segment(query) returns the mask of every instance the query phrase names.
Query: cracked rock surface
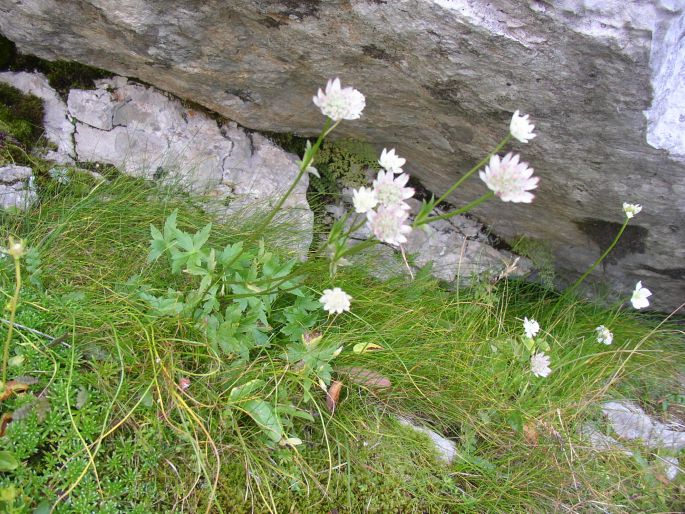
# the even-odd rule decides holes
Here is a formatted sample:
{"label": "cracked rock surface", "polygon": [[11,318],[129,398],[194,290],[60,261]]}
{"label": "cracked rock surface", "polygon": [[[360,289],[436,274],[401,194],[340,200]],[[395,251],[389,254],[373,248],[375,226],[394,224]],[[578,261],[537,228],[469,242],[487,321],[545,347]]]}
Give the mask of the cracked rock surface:
{"label": "cracked rock surface", "polygon": [[[162,179],[189,188],[214,200],[206,207],[221,217],[238,212],[245,215],[269,208],[291,184],[298,172],[295,156],[287,153],[259,134],[251,134],[233,123],[221,125],[202,112],[186,108],[177,100],[154,88],[131,82],[122,77],[99,80],[93,90],[70,90],[66,104],[50,86],[42,74],[0,72],[0,80],[44,100],[46,136],[58,148],[44,156],[59,163],[72,163],[76,161],[109,163],[130,175],[152,180]],[[279,218],[296,228],[283,236],[282,244],[303,257],[311,244],[313,216],[306,199],[308,177],[304,176],[285,204]],[[8,193],[7,202],[21,202],[23,197]]]}
{"label": "cracked rock surface", "polygon": [[4,209],[11,208],[15,208],[21,210],[25,210],[38,200],[33,183],[33,172],[30,167],[13,165],[0,167],[0,207]]}

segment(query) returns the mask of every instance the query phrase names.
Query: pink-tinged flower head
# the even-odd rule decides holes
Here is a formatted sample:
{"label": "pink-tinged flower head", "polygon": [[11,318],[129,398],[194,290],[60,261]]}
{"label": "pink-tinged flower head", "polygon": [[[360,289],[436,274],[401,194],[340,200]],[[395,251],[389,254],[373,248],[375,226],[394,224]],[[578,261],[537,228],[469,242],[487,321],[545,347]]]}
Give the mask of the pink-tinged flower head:
{"label": "pink-tinged flower head", "polygon": [[321,111],[326,116],[330,117],[333,121],[346,120],[354,120],[359,118],[365,106],[365,96],[357,90],[351,87],[341,88],[340,80],[336,78],[328,81],[324,92],[319,88],[317,96],[313,96],[313,102]]}
{"label": "pink-tinged flower head", "polygon": [[599,325],[595,330],[597,333],[597,341],[606,345],[611,345],[613,341],[613,335],[611,331],[603,325]]}
{"label": "pink-tinged flower head", "polygon": [[550,375],[552,370],[551,371],[550,365],[551,361],[549,357],[543,353],[535,353],[531,358],[531,372],[535,375],[541,377],[546,377]]}
{"label": "pink-tinged flower head", "polygon": [[376,192],[372,189],[364,187],[360,187],[359,189],[353,191],[353,204],[357,213],[365,213],[375,208],[378,203]]}
{"label": "pink-tinged flower head", "polygon": [[409,205],[403,201],[410,198],[414,195],[414,189],[410,187],[404,187],[407,183],[409,179],[409,175],[405,174],[401,174],[395,177],[392,171],[386,171],[382,170],[378,172],[377,179],[372,183],[379,203],[384,206],[396,206],[406,210],[410,209]]}
{"label": "pink-tinged flower head", "polygon": [[534,319],[529,320],[526,316],[523,323],[525,336],[531,339],[535,337],[540,330],[540,326],[538,322]]}
{"label": "pink-tinged flower head", "polygon": [[394,148],[389,151],[384,148],[381,154],[380,158],[379,163],[385,170],[398,174],[403,172],[402,167],[406,162],[406,159],[402,158],[395,154],[395,150]]}
{"label": "pink-tinged flower head", "polygon": [[636,285],[636,286],[631,298],[631,303],[635,309],[641,309],[649,306],[649,302],[648,297],[652,295],[651,291],[648,289],[643,287],[640,280]]}
{"label": "pink-tinged flower head", "polygon": [[330,314],[336,313],[339,314],[345,311],[350,311],[350,304],[352,297],[346,293],[339,287],[334,287],[336,288],[324,290],[319,302],[323,304],[323,308]]}
{"label": "pink-tinged flower head", "polygon": [[642,211],[642,206],[639,204],[631,204],[623,202],[623,209],[626,216],[629,219],[633,217],[637,214]]}
{"label": "pink-tinged flower head", "polygon": [[533,133],[534,125],[529,122],[529,115],[520,115],[518,110],[516,110],[513,115],[510,124],[510,131],[513,137],[523,143],[527,143],[537,135]]}
{"label": "pink-tinged flower head", "polygon": [[396,205],[388,206],[381,205],[376,211],[371,211],[367,212],[367,217],[369,228],[378,239],[382,242],[398,246],[403,243],[407,242],[406,235],[410,233],[412,229],[409,225],[403,224],[407,219],[409,214],[407,210]]}
{"label": "pink-tinged flower head", "polygon": [[508,153],[501,161],[499,155],[493,155],[490,160],[484,171],[478,172],[482,181],[504,202],[527,203],[531,203],[535,196],[527,191],[537,188],[539,178],[532,176],[534,170],[528,167],[528,164],[524,162],[519,162],[519,154]]}

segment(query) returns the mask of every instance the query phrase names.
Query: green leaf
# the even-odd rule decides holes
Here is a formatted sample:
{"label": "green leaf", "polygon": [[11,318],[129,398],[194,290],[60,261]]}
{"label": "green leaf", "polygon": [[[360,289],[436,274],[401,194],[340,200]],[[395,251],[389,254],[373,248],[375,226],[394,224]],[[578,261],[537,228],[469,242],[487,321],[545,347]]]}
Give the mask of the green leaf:
{"label": "green leaf", "polygon": [[244,410],[254,420],[269,439],[277,444],[284,436],[281,425],[270,404],[265,401],[260,399],[246,401],[243,406]]}
{"label": "green leaf", "polygon": [[175,237],[177,228],[176,227],[176,223],[178,212],[176,208],[172,213],[172,214],[168,216],[165,222],[163,230],[164,230],[164,241],[171,242]]}
{"label": "green leaf", "polygon": [[33,514],[50,514],[52,511],[52,504],[47,501],[42,501],[36,508],[33,512]]}
{"label": "green leaf", "polygon": [[[225,267],[230,263],[235,260],[237,263],[237,258],[243,251],[243,242],[241,241],[231,245],[227,245],[221,253],[218,260],[221,265]],[[234,268],[233,264],[230,268]]]}
{"label": "green leaf", "polygon": [[257,391],[262,389],[265,385],[265,381],[261,379],[254,379],[240,386],[233,388],[229,394],[230,399],[235,402],[239,402],[248,398],[253,395]]}
{"label": "green leaf", "polygon": [[212,226],[211,222],[193,236],[193,243],[194,249],[199,250],[206,243],[209,238]]}
{"label": "green leaf", "polygon": [[141,397],[141,403],[144,407],[148,407],[149,408],[153,406],[153,397],[152,392],[148,389]]}
{"label": "green leaf", "polygon": [[175,229],[175,235],[177,240],[180,247],[188,252],[194,251],[193,239],[191,235],[179,229]]}
{"label": "green leaf", "polygon": [[517,432],[521,433],[523,430],[523,417],[519,411],[514,411],[507,416],[507,422],[511,428]]}
{"label": "green leaf", "polygon": [[365,353],[369,351],[380,350],[384,350],[384,347],[373,343],[358,343],[353,346],[353,352],[357,354],[361,354]]}
{"label": "green leaf", "polygon": [[9,472],[15,470],[20,464],[19,460],[15,457],[13,453],[8,451],[0,451],[0,472]]}

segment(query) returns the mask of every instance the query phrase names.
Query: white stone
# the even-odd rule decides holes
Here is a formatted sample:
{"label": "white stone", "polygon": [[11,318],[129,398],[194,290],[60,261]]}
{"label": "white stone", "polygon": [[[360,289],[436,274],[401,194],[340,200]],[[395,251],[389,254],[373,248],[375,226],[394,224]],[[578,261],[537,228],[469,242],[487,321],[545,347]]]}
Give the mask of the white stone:
{"label": "white stone", "polygon": [[440,460],[448,464],[453,461],[457,454],[457,447],[455,442],[426,427],[416,424],[404,417],[400,416],[395,416],[395,417],[399,423],[416,431],[427,435],[433,444],[439,456]]}
{"label": "white stone", "polygon": [[26,210],[37,201],[37,196],[33,182],[33,172],[30,167],[22,166],[10,165],[8,166],[0,167],[0,205],[3,209],[14,208],[21,210]]}
{"label": "white stone", "polygon": [[657,467],[662,471],[664,475],[669,481],[673,481],[677,476],[681,469],[679,461],[676,457],[670,456],[663,456],[663,457],[656,455],[657,462]]}
{"label": "white stone", "polygon": [[48,151],[46,158],[61,163],[71,163],[75,154],[72,139],[74,128],[67,115],[67,107],[57,93],[49,84],[47,79],[42,73],[12,72],[0,72],[0,81],[11,85],[24,93],[33,95],[43,100],[45,137],[50,142],[57,146],[57,151]]}
{"label": "white stone", "polygon": [[113,128],[114,103],[109,92],[101,89],[91,90],[80,90],[74,89],[69,92],[67,104],[69,115],[76,119],[81,123],[87,124],[94,128],[108,131]]}
{"label": "white stone", "polygon": [[685,10],[678,16],[671,15],[656,25],[651,50],[650,64],[652,71],[652,85],[654,97],[650,109],[645,112],[648,121],[647,140],[652,147],[665,149],[673,156],[685,163]]}
{"label": "white stone", "polygon": [[643,409],[632,402],[626,401],[613,401],[603,404],[602,411],[611,424],[613,430],[619,437],[630,440],[639,440],[646,446],[650,448],[662,448],[676,451],[685,448],[685,432],[677,430],[675,426],[670,426],[653,419],[645,413]]}
{"label": "white stone", "polygon": [[582,427],[580,432],[582,436],[586,438],[594,451],[619,451],[627,455],[631,455],[634,454],[618,441],[612,437],[602,433],[594,426],[590,424],[587,424]]}

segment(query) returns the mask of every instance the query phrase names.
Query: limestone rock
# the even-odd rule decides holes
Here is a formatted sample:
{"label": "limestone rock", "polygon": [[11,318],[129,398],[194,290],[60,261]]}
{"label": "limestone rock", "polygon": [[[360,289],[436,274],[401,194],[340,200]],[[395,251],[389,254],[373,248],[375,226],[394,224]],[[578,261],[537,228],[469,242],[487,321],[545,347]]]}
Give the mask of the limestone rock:
{"label": "limestone rock", "polygon": [[426,434],[433,444],[439,456],[440,460],[448,464],[453,461],[457,454],[457,447],[455,442],[426,427],[414,423],[405,417],[399,416],[394,416],[401,425],[411,428],[415,431]]}
{"label": "limestone rock", "polygon": [[[665,311],[681,304],[685,288],[684,249],[685,184],[683,4],[675,0],[645,0],[640,2],[571,0],[555,2],[500,0],[347,0],[315,1],[213,0],[197,3],[151,0],[86,0],[75,2],[0,0],[0,31],[18,44],[19,50],[49,59],[72,59],[141,80],[198,103],[253,129],[314,135],[324,121],[310,98],[327,79],[337,75],[367,95],[367,107],[360,121],[343,123],[338,134],[392,147],[409,160],[405,168],[433,192],[441,193],[506,134],[509,118],[515,109],[532,114],[539,136],[528,145],[513,144],[542,178],[532,205],[513,205],[492,201],[477,207],[475,214],[507,241],[521,234],[550,243],[558,267],[567,283],[576,279],[604,251],[623,220],[622,201],[642,204],[646,209],[632,222],[612,256],[589,279],[607,283],[618,298],[627,299],[638,280],[655,292],[652,305]],[[458,206],[481,195],[485,187],[474,177],[449,199]]]}
{"label": "limestone rock", "polygon": [[21,210],[26,210],[37,200],[37,196],[33,182],[33,172],[30,167],[22,166],[10,165],[8,166],[0,167],[0,205],[3,209],[14,208]]}
{"label": "limestone rock", "polygon": [[56,150],[47,151],[45,158],[61,163],[71,163],[75,155],[73,143],[73,137],[74,128],[67,115],[67,108],[64,102],[49,84],[47,79],[42,73],[12,72],[0,72],[0,81],[12,86],[26,94],[31,94],[43,100],[45,137],[48,141],[56,146]]}
{"label": "limestone rock", "polygon": [[[436,278],[460,286],[469,286],[478,278],[494,278],[508,276],[515,278],[527,277],[532,271],[534,267],[529,259],[515,255],[510,252],[494,248],[489,242],[483,225],[472,219],[462,215],[444,220],[439,220],[412,231],[407,237],[407,242],[404,246],[405,253],[413,258],[412,272],[432,262],[431,274]],[[389,245],[379,243],[376,247],[364,250],[350,259],[353,263],[362,265],[374,276],[382,280],[395,276],[411,276],[406,265]],[[373,234],[365,223],[351,235],[351,244],[367,239]],[[328,208],[334,219],[339,219],[352,207],[342,204]],[[411,208],[410,222],[420,209],[420,203],[412,198],[407,201]],[[349,218],[346,225],[347,231],[364,218],[361,214]],[[351,193],[343,191],[342,199],[351,202]],[[442,215],[444,211],[436,209],[433,215]]]}
{"label": "limestone rock", "polygon": [[611,424],[613,430],[619,437],[630,440],[639,440],[649,448],[662,448],[676,451],[685,448],[685,431],[680,431],[676,427],[666,425],[648,416],[638,405],[628,401],[613,401],[605,403],[602,407],[602,411]]}

